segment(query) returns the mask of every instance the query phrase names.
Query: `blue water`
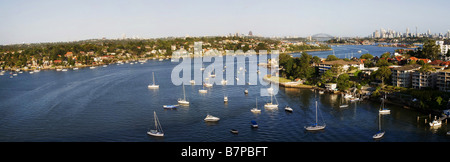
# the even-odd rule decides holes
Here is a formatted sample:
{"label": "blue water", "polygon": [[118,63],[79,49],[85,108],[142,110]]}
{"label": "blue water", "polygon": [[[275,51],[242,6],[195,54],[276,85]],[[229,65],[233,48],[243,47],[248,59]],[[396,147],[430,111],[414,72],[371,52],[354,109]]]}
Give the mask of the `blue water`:
{"label": "blue water", "polygon": [[[182,87],[173,85],[171,79],[171,71],[179,63],[166,60],[162,62],[150,60],[143,64],[111,65],[94,69],[85,68],[75,71],[60,72],[48,70],[33,74],[26,72],[10,79],[8,73],[0,78],[0,141],[115,141],[146,142],[157,141],[172,142],[176,141],[199,142],[209,141],[232,142],[244,141],[249,142],[271,141],[292,142],[334,142],[338,141],[351,142],[373,142],[372,135],[378,131],[378,111],[379,103],[365,102],[351,103],[348,108],[339,109],[340,96],[329,94],[320,95],[308,89],[281,88],[276,96],[280,105],[277,110],[265,110],[263,104],[269,101],[271,97],[261,97],[259,93],[261,85],[216,85],[208,89],[208,94],[199,94],[198,90],[203,87],[196,85],[185,85],[187,99],[192,103],[187,107],[180,107],[176,110],[164,110],[162,105],[174,104],[183,96]],[[422,121],[416,122],[417,116],[428,116],[414,111],[388,105],[391,109],[391,114],[382,117],[382,126],[386,133],[381,142],[389,141],[450,141],[445,134],[449,130],[446,124],[434,131]],[[315,121],[315,104],[317,99],[319,108],[319,123],[325,122],[327,126],[324,131],[314,132],[305,131],[304,127]],[[154,126],[153,111],[157,113],[165,134],[163,138],[149,136],[145,133]],[[157,90],[151,90],[146,87],[152,81],[151,72],[155,72],[156,83],[161,87]],[[222,118],[216,123],[208,123],[203,120],[209,114]],[[262,110],[261,114],[253,114],[250,110],[255,104],[255,97],[258,97],[258,107]],[[284,112],[284,105],[289,105],[294,109],[293,113]],[[251,120],[258,121],[259,128],[251,128]],[[229,96],[228,104],[223,103],[224,94]],[[230,133],[230,129],[238,129],[239,135]],[[250,91],[247,96],[243,92],[246,87]]]}
{"label": "blue water", "polygon": [[[399,47],[380,47],[373,45],[340,45],[338,46],[334,45],[330,47],[334,50],[334,52],[335,56],[342,59],[345,58],[349,58],[354,57],[358,58],[363,54],[370,53],[371,55],[380,57],[383,53],[388,52],[392,54],[394,53],[396,49],[403,49]],[[331,50],[329,51],[318,51],[306,52],[309,54],[313,56],[317,56],[321,58],[325,58],[329,55],[333,55],[333,51]],[[302,54],[298,53],[294,53],[293,55],[294,57],[298,57]],[[359,50],[361,50],[361,53],[358,53]]]}

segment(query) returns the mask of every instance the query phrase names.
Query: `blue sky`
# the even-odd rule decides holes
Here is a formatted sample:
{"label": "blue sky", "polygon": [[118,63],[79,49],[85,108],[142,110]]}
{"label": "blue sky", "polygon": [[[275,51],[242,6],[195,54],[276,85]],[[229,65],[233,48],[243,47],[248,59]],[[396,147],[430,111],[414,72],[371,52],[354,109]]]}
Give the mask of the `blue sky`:
{"label": "blue sky", "polygon": [[129,37],[153,38],[171,36],[183,36],[224,35],[237,32],[246,34],[251,30],[255,35],[268,36],[282,36],[295,35],[304,37],[318,33],[325,33],[335,36],[367,36],[376,30],[382,28],[405,32],[408,26],[413,33],[417,25],[419,33],[430,29],[432,33],[447,32],[450,28],[450,24],[448,20],[450,1],[446,0],[429,0],[425,1],[413,0],[316,0],[312,1],[292,0],[275,0],[271,1],[257,0],[238,0],[216,1],[210,0],[182,1],[175,0],[157,1],[129,0],[125,1],[107,0],[0,0],[0,44],[30,43],[43,42],[71,41],[105,37],[110,38],[119,38],[124,34]]}

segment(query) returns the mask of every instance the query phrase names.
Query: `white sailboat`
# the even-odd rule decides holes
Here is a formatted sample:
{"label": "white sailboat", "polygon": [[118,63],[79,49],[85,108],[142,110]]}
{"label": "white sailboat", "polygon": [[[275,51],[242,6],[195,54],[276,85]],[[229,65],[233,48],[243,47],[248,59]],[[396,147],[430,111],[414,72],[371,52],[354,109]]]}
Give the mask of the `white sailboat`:
{"label": "white sailboat", "polygon": [[154,72],[152,72],[153,78],[153,84],[149,85],[148,86],[149,89],[159,89],[159,85],[156,85],[155,82]]}
{"label": "white sailboat", "polygon": [[276,96],[275,99],[277,103],[277,104],[273,104],[273,95],[271,95],[271,102],[270,103],[266,103],[264,106],[264,108],[272,109],[277,108],[278,108],[278,102],[276,99]]}
{"label": "white sailboat", "polygon": [[343,108],[349,107],[348,106],[348,104],[343,104],[344,102],[344,97],[345,96],[341,95],[341,105],[338,107]]}
{"label": "white sailboat", "polygon": [[317,106],[317,100],[316,102],[316,112],[315,117],[316,115],[316,120],[314,124],[310,126],[305,126],[304,128],[309,131],[321,130],[325,129],[326,125],[324,122],[324,125],[318,125],[318,122],[317,109],[318,111]]}
{"label": "white sailboat", "polygon": [[207,90],[203,88],[206,86],[204,85],[203,84],[202,89],[199,90],[199,93],[207,93]]}
{"label": "white sailboat", "polygon": [[147,133],[148,135],[161,137],[164,136],[164,132],[163,131],[160,123],[155,111],[154,112],[155,128],[154,130],[149,130]]}
{"label": "white sailboat", "polygon": [[178,103],[184,105],[189,105],[189,101],[186,100],[185,90],[184,86],[184,82],[183,84],[183,92],[184,98],[183,99],[181,98],[178,99]]}
{"label": "white sailboat", "polygon": [[254,113],[261,113],[261,109],[258,109],[257,102],[257,97],[256,99],[256,107],[251,109],[251,112]]}
{"label": "white sailboat", "polygon": [[384,101],[386,100],[382,98],[382,103],[380,107],[379,112],[381,114],[390,114],[390,110],[386,108],[385,108],[384,104],[385,106]]}
{"label": "white sailboat", "polygon": [[385,131],[382,131],[381,128],[381,114],[379,114],[379,124],[378,128],[379,126],[379,131],[374,135],[373,136],[374,139],[378,139],[383,137],[385,133]]}

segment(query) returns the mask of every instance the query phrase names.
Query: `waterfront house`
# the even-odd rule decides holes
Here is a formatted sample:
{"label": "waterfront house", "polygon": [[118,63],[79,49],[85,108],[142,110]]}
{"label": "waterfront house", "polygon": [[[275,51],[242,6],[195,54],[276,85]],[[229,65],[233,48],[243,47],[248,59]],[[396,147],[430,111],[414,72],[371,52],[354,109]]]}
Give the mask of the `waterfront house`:
{"label": "waterfront house", "polygon": [[360,70],[364,69],[364,64],[358,61],[349,61],[339,60],[336,60],[332,61],[325,61],[319,64],[319,72],[321,75],[326,71],[330,69],[334,65],[341,65],[343,71],[347,71],[349,67],[357,67],[359,71]]}
{"label": "waterfront house", "polygon": [[404,87],[411,87],[412,85],[412,81],[411,83],[412,77],[412,73],[416,70],[420,69],[421,66],[417,64],[413,64],[411,65],[407,65],[399,67],[392,68],[392,75],[391,73],[392,78],[392,82],[393,86]]}

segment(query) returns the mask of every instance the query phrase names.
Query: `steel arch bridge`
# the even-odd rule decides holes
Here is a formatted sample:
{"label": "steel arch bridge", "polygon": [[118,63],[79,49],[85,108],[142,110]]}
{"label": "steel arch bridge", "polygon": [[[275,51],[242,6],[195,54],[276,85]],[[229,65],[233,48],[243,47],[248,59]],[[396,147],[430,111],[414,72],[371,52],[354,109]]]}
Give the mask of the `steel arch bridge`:
{"label": "steel arch bridge", "polygon": [[334,36],[324,33],[317,33],[319,34],[315,34],[310,37],[313,39],[319,41],[326,41],[334,38]]}

